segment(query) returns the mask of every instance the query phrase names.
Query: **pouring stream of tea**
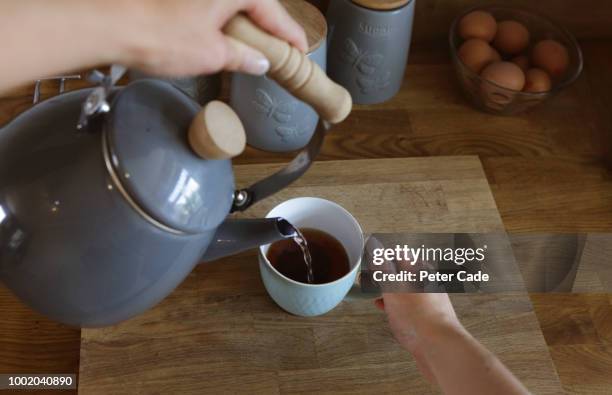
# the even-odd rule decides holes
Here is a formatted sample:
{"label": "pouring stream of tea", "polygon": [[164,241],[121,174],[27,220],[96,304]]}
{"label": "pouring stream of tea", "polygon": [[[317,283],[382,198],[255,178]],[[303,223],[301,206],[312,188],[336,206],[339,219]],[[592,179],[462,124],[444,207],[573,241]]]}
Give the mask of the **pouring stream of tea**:
{"label": "pouring stream of tea", "polygon": [[307,270],[307,279],[309,284],[314,284],[314,275],[312,265],[312,259],[308,245],[306,240],[302,233],[296,228],[295,228],[297,235],[293,237],[293,241],[299,246],[303,254]]}

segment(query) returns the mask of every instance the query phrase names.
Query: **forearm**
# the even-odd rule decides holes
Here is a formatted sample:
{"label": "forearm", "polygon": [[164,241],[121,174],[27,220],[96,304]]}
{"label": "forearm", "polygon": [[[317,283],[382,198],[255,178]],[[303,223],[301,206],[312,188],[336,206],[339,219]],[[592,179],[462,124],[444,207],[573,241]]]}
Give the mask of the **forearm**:
{"label": "forearm", "polygon": [[236,13],[245,12],[259,27],[303,50],[307,50],[307,41],[303,30],[278,1],[242,0],[6,0],[0,2],[0,30],[3,60],[0,64],[0,93],[41,77],[113,63],[117,63],[153,74],[167,76],[183,76],[216,73],[224,69],[262,76],[269,69],[269,62],[262,53],[236,40],[231,40],[223,34],[222,28]]}
{"label": "forearm", "polygon": [[417,335],[423,342],[422,346],[424,357],[443,392],[448,395],[477,394],[525,394],[529,392],[498,359],[475,339],[458,323],[449,322],[424,325],[417,329]]}
{"label": "forearm", "polygon": [[125,56],[126,46],[120,39],[126,24],[122,20],[128,16],[123,14],[120,5],[125,2],[114,0],[15,0],[0,2],[0,33],[3,42],[2,47],[4,61],[0,62],[0,93],[27,83],[42,77],[119,61]]}

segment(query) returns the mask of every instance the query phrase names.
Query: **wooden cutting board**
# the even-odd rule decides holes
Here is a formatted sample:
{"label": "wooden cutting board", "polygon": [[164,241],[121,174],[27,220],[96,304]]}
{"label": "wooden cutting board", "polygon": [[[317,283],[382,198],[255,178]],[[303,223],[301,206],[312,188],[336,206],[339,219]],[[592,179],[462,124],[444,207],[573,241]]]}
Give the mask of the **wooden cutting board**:
{"label": "wooden cutting board", "polygon": [[[384,392],[421,394],[435,392],[420,376],[410,355],[398,347],[391,336],[384,316],[367,300],[344,302],[329,314],[313,318],[294,317],[284,312],[268,297],[259,277],[256,254],[250,252],[198,267],[178,289],[158,306],[138,317],[114,327],[82,331],[79,389],[84,394],[217,393],[227,392],[300,393],[312,392],[379,393]],[[252,208],[247,216],[262,216],[275,205],[289,198],[301,196],[318,196],[338,202],[354,214],[366,232],[484,232],[504,229],[479,160],[472,156],[402,159],[366,160],[316,163],[306,175],[290,188]],[[482,342],[500,357],[533,392],[539,394],[558,394],[561,389],[536,317],[527,295],[455,295],[453,302],[464,325]],[[272,164],[236,167],[238,185],[244,186],[278,168]]]}

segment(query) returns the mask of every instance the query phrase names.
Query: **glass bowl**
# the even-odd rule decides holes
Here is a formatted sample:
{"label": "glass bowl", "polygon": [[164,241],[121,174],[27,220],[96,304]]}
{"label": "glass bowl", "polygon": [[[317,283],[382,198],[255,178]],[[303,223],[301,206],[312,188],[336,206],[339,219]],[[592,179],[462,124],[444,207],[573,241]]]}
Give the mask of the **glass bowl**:
{"label": "glass bowl", "polygon": [[[498,6],[472,7],[460,14],[452,24],[449,36],[451,55],[454,67],[460,84],[466,96],[474,106],[481,110],[495,114],[510,115],[523,112],[541,103],[558,93],[576,80],[582,71],[583,65],[583,58],[579,45],[573,36],[565,29],[544,16],[519,8]],[[553,85],[550,91],[538,93],[523,92],[505,88],[485,79],[465,66],[458,56],[458,48],[464,40],[457,33],[459,22],[464,15],[476,10],[487,11],[493,15],[498,22],[505,20],[515,20],[524,24],[530,32],[530,44],[525,53],[529,54],[537,42],[544,39],[553,39],[563,44],[569,52],[569,65],[564,76],[553,81]]]}

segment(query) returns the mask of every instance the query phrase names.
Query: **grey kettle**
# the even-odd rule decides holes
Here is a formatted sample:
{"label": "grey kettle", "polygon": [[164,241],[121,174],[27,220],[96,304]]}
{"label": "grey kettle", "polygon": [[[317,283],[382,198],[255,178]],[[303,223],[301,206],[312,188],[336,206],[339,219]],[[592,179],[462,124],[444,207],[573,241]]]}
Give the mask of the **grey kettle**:
{"label": "grey kettle", "polygon": [[310,143],[286,168],[244,189],[236,191],[230,159],[203,159],[196,154],[188,136],[190,127],[201,109],[197,103],[167,82],[159,80],[141,80],[120,88],[112,87],[118,76],[99,78],[101,86],[63,94],[35,105],[0,130],[0,280],[30,307],[57,321],[81,327],[107,326],[126,320],[152,307],[172,292],[200,261],[207,261],[295,235],[295,229],[282,218],[246,220],[228,219],[230,212],[241,211],[290,184],[307,170],[318,152],[327,129],[347,116],[351,109],[350,95],[328,79],[320,69],[288,44],[266,34],[243,17],[236,17],[228,26],[226,33],[260,49],[272,62],[270,75],[298,97],[311,104],[323,117]]}

